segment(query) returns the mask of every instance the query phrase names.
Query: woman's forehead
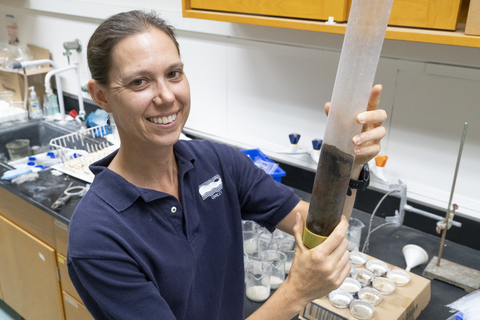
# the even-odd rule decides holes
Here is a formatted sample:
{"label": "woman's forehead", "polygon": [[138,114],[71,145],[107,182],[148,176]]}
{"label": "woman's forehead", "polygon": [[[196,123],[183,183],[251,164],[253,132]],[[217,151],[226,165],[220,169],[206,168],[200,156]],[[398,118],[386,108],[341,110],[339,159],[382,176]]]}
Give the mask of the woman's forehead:
{"label": "woman's forehead", "polygon": [[129,36],[118,43],[114,48],[112,52],[112,69],[117,68],[126,69],[134,68],[143,64],[154,63],[160,63],[163,61],[170,63],[176,60],[181,61],[175,44],[169,36],[164,32],[155,28],[151,28],[149,31],[139,34]]}

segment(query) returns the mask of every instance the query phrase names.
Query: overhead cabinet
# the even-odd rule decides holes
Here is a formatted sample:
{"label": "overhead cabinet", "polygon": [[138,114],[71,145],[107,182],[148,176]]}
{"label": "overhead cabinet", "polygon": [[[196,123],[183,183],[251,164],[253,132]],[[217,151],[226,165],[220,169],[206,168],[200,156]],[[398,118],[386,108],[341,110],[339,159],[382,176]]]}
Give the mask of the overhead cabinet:
{"label": "overhead cabinet", "polygon": [[320,20],[327,20],[330,16],[334,17],[336,21],[346,21],[348,17],[348,3],[351,1],[343,0],[191,0],[191,8],[205,10],[210,10],[252,14],[276,17],[283,17]]}
{"label": "overhead cabinet", "polygon": [[[345,33],[352,0],[182,0],[183,17],[221,21],[315,31],[341,34]],[[465,35],[465,23],[470,1],[466,0],[394,0],[387,31],[385,38],[390,39],[474,47],[480,47],[480,37]],[[335,24],[326,23],[332,16]],[[376,19],[373,15],[370,19]]]}

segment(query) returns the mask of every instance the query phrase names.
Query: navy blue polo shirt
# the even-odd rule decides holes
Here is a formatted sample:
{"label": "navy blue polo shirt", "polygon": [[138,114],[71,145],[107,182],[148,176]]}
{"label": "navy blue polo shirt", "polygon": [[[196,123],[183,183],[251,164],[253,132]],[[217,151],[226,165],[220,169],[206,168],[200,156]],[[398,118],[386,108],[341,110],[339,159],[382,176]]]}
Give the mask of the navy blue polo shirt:
{"label": "navy blue polo shirt", "polygon": [[169,194],[137,187],[107,168],[116,152],[89,167],[96,176],[89,191],[80,202],[71,219],[69,232],[68,267],[70,278],[86,306],[96,319],[178,319],[243,319],[244,283],[243,248],[241,219],[253,220],[271,230],[296,206],[300,199],[290,189],[277,182],[255,166],[247,156],[236,150],[227,146],[206,141],[179,141],[173,146],[178,168],[178,177],[181,202]]}

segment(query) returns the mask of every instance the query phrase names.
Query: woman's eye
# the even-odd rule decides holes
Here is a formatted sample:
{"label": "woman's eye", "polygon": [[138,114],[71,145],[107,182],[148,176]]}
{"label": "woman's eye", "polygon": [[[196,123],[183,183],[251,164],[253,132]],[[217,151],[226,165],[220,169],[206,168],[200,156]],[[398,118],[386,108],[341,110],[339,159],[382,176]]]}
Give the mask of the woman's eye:
{"label": "woman's eye", "polygon": [[168,77],[168,78],[172,78],[174,79],[180,77],[182,73],[181,71],[175,70],[177,71],[173,71],[169,72]]}
{"label": "woman's eye", "polygon": [[134,86],[142,86],[144,84],[144,80],[142,79],[136,79],[134,80],[130,83]]}

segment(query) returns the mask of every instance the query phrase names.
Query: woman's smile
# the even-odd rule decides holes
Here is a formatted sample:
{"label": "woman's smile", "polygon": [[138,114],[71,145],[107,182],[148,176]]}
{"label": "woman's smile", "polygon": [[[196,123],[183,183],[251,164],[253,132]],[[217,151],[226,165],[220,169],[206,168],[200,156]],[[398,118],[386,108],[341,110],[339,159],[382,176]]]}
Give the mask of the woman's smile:
{"label": "woman's smile", "polygon": [[167,116],[156,116],[147,118],[147,120],[155,124],[168,125],[176,123],[176,119],[178,114],[178,112],[175,113]]}

